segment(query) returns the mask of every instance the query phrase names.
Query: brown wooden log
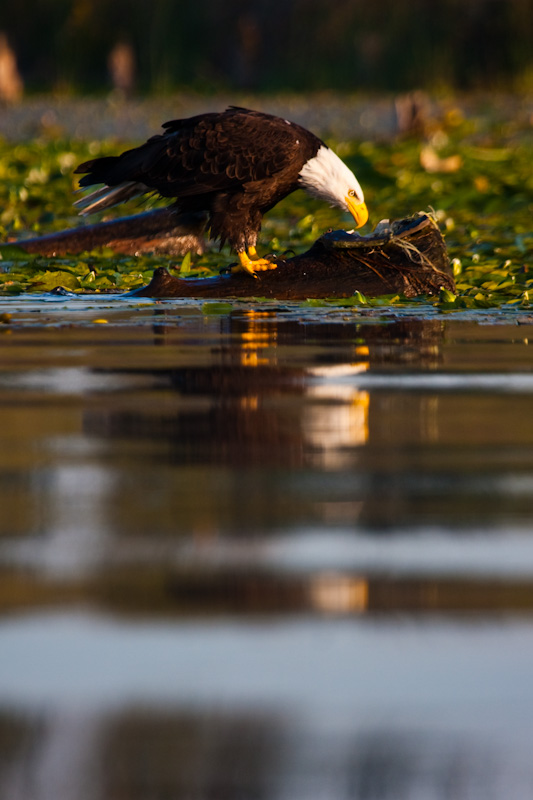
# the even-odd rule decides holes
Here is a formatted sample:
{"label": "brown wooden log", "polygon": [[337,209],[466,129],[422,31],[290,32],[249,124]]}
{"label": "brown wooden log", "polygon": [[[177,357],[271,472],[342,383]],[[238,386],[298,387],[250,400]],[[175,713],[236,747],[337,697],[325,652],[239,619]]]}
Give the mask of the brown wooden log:
{"label": "brown wooden log", "polygon": [[[295,300],[330,297],[351,297],[357,290],[368,297],[396,293],[410,297],[438,292],[440,288],[455,289],[443,238],[433,220],[424,213],[390,223],[380,223],[372,233],[366,236],[338,231],[329,232],[318,239],[307,252],[293,257],[273,258],[278,268],[257,273],[257,278],[245,272],[229,272],[214,278],[182,279],[173,277],[163,268],[156,270],[152,280],[148,285],[132,292],[130,296],[163,297],[262,297]],[[108,221],[17,242],[17,246],[31,253],[51,256],[71,254],[106,247],[123,254],[155,253],[178,257],[191,250],[198,253],[203,252],[203,237],[206,221],[203,215],[178,215],[172,209],[164,208],[116,220]]]}
{"label": "brown wooden log", "polygon": [[437,293],[441,288],[456,291],[443,238],[437,226],[429,216],[421,214],[386,225],[381,222],[372,234],[365,236],[338,231],[329,232],[318,239],[306,253],[287,258],[276,258],[277,269],[260,272],[255,277],[245,272],[234,272],[214,278],[184,279],[172,277],[165,268],[158,268],[148,286],[129,292],[129,296],[150,297],[202,297],[217,298],[240,297],[263,297],[284,300],[297,300],[317,298],[344,298],[353,296],[356,290],[369,297],[398,293],[408,297]]}
{"label": "brown wooden log", "polygon": [[81,226],[68,230],[16,242],[17,246],[29,253],[51,256],[69,255],[107,247],[118,253],[131,255],[151,253],[179,256],[189,251],[199,254],[204,253],[204,242],[203,235],[207,218],[201,214],[178,214],[168,208],[161,208],[128,217]]}

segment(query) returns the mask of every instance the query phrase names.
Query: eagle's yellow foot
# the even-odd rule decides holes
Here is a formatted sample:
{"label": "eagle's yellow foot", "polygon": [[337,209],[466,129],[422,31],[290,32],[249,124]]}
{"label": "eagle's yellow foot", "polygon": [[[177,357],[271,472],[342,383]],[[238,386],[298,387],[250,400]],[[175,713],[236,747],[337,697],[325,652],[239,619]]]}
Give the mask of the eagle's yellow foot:
{"label": "eagle's yellow foot", "polygon": [[238,253],[239,262],[239,266],[234,268],[234,271],[246,271],[254,277],[257,277],[256,272],[274,269],[277,267],[277,263],[272,262],[265,258],[257,258],[255,247],[250,247],[248,253],[244,252]]}

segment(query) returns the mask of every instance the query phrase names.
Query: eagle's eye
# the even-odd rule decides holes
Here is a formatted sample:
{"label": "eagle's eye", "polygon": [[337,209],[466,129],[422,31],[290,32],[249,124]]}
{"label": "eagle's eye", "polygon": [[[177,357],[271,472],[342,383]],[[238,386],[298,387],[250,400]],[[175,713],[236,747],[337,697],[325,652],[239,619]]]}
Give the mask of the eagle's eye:
{"label": "eagle's eye", "polygon": [[348,195],[352,197],[355,197],[356,195],[356,191],[352,189],[348,191]]}

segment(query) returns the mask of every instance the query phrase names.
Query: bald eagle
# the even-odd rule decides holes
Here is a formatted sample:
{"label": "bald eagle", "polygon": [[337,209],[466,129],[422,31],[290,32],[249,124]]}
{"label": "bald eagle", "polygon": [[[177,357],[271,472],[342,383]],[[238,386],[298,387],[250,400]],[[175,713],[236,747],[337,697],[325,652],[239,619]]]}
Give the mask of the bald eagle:
{"label": "bald eagle", "polygon": [[142,194],[156,192],[163,197],[175,199],[174,206],[179,213],[205,213],[208,218],[211,236],[222,245],[226,242],[236,251],[241,268],[250,272],[276,267],[272,262],[257,257],[256,245],[263,215],[294,190],[302,188],[311,195],[352,214],[357,227],[363,226],[369,217],[361,187],[349,168],[322,140],[296,123],[257,111],[232,106],[220,113],[209,113],[164,123],[165,132],[152,137],[145,143],[118,156],[97,158],[81,164],[75,173],[86,173],[80,181],[81,188],[104,184],[75,203],[84,215],[107,208]]}

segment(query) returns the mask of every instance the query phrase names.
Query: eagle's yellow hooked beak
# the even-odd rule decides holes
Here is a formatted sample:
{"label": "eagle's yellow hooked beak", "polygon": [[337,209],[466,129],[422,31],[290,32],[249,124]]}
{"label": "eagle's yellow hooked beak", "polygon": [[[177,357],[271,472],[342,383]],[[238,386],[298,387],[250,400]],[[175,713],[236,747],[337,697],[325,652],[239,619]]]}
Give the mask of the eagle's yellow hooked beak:
{"label": "eagle's yellow hooked beak", "polygon": [[352,215],[356,223],[356,228],[362,227],[367,221],[369,216],[367,207],[364,202],[355,202],[353,197],[350,196],[346,196],[345,200]]}

